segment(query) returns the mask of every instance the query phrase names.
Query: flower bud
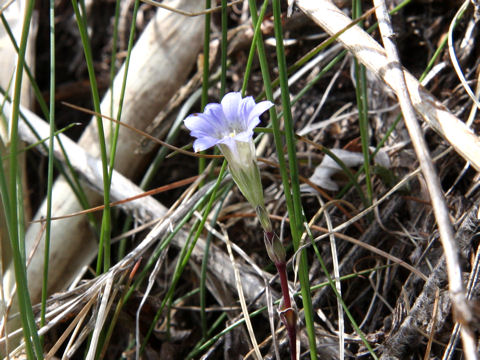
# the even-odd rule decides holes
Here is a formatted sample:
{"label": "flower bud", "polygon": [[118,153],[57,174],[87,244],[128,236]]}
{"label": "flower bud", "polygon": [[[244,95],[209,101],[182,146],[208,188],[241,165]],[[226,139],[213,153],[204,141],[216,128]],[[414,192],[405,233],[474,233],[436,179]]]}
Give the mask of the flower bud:
{"label": "flower bud", "polygon": [[285,263],[286,257],[286,253],[283,245],[278,237],[274,232],[270,231],[266,231],[264,234],[264,240],[268,256],[275,264]]}

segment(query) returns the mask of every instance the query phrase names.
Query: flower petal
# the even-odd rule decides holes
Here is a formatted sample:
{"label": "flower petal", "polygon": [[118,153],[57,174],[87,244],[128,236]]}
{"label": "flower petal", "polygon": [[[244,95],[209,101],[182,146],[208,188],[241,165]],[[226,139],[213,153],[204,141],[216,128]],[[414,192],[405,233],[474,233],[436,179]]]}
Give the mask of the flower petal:
{"label": "flower petal", "polygon": [[251,96],[246,96],[248,97],[243,98],[241,102],[241,110],[244,111],[250,112],[255,106],[256,104],[254,98]]}
{"label": "flower petal", "polygon": [[235,140],[244,142],[248,142],[252,141],[253,133],[253,132],[254,131],[249,130],[236,134],[236,136],[234,138]]}
{"label": "flower petal", "polygon": [[255,121],[255,120],[259,118],[259,116],[269,109],[274,105],[272,102],[268,101],[262,101],[254,106],[254,107],[250,112],[248,115],[247,125],[249,129],[251,127],[251,123]]}
{"label": "flower petal", "polygon": [[186,118],[184,121],[185,126],[191,131],[191,136],[196,137],[210,136],[217,137],[218,130],[218,126],[216,126],[215,121],[210,117],[203,114],[193,114]]}
{"label": "flower petal", "polygon": [[260,120],[258,116],[254,118],[249,120],[249,124],[248,122],[246,130],[251,132],[253,138],[253,129],[258,126],[258,125],[260,122]]}
{"label": "flower petal", "polygon": [[274,105],[267,100],[256,104],[252,96],[242,98],[240,93],[236,92],[232,92],[225,95],[220,104],[216,103],[211,103],[206,106],[203,113],[196,113],[189,116],[184,120],[184,124],[191,132],[191,136],[197,138],[194,143],[194,151],[202,151],[216,145],[222,145],[222,148],[227,148],[231,154],[237,154],[237,146],[236,142],[246,143],[251,142],[253,135],[253,130],[260,122],[259,116]]}
{"label": "flower petal", "polygon": [[204,109],[204,113],[208,113],[216,111],[216,109],[222,109],[221,105],[218,103],[210,103],[206,105]]}
{"label": "flower petal", "polygon": [[191,131],[208,131],[211,129],[211,125],[209,121],[207,120],[203,114],[196,113],[191,115],[190,115],[185,119],[184,120],[184,125]]}
{"label": "flower petal", "polygon": [[208,117],[213,126],[218,137],[220,138],[224,136],[229,133],[229,125],[224,116],[223,109],[221,105],[217,103],[210,103],[205,106],[204,113],[205,117]]}
{"label": "flower petal", "polygon": [[[220,144],[224,146],[219,146],[223,154],[228,159],[229,163],[234,160],[234,158],[238,160],[238,152],[236,142],[234,138],[230,137],[225,137],[217,142]],[[224,151],[227,150],[224,148],[227,148],[228,152]]]}
{"label": "flower petal", "polygon": [[239,118],[239,109],[242,99],[240,92],[232,92],[225,95],[221,101],[221,106],[222,106],[226,121],[228,122],[230,129],[238,129],[239,125],[241,126],[241,122]]}
{"label": "flower petal", "polygon": [[199,152],[207,149],[218,144],[219,140],[212,137],[204,136],[205,137],[200,137],[195,140],[193,146],[195,152]]}
{"label": "flower petal", "polygon": [[239,112],[239,116],[242,120],[243,125],[243,129],[247,129],[248,127],[248,123],[249,115],[255,107],[255,102],[252,96],[250,96],[243,99],[242,100],[240,106]]}

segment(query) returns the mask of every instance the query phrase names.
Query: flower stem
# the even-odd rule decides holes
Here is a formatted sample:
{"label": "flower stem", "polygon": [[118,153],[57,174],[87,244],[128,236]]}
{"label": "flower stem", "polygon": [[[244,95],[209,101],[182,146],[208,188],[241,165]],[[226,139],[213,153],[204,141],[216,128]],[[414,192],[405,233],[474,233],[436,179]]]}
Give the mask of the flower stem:
{"label": "flower stem", "polygon": [[280,317],[286,328],[288,333],[290,348],[291,360],[296,360],[296,314],[294,310],[291,305],[291,300],[289,291],[288,284],[286,269],[286,265],[285,261],[280,263],[275,263],[280,279],[281,286],[283,298],[283,305],[280,311]]}
{"label": "flower stem", "polygon": [[286,272],[286,263],[282,262],[284,263],[276,263],[275,265],[280,278],[282,292],[284,304],[283,302],[283,309],[291,308],[291,301],[289,292],[288,283]]}
{"label": "flower stem", "polygon": [[280,278],[280,280],[283,298],[283,304],[279,310],[280,317],[287,330],[289,339],[291,359],[296,360],[296,323],[297,318],[295,310],[293,309],[289,290],[286,268],[285,251],[277,235],[272,231],[265,230],[264,233],[265,239],[265,243],[269,256],[275,265]]}

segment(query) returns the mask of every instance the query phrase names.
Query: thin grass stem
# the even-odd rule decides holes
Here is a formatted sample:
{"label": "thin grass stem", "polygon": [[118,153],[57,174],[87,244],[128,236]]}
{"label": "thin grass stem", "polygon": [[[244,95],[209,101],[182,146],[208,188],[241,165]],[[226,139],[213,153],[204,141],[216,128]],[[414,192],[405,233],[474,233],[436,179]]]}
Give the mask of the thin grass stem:
{"label": "thin grass stem", "polygon": [[227,53],[228,41],[227,37],[228,33],[228,28],[227,5],[227,0],[221,0],[221,27],[222,31],[221,44],[221,66],[220,89],[220,98],[223,98],[226,90],[227,66]]}
{"label": "thin grass stem", "polygon": [[[120,7],[121,1],[117,0],[115,6],[114,19],[112,39],[112,53],[110,59],[110,102],[110,117],[114,117],[114,84],[116,70],[118,38],[118,29],[120,14]],[[133,22],[135,22],[135,17],[133,17]]]}
{"label": "thin grass stem", "polygon": [[[24,237],[20,237],[23,230],[19,232],[20,219],[24,216],[18,212],[23,212],[23,199],[18,198],[18,190],[22,185],[20,180],[17,156],[18,142],[18,128],[22,82],[24,68],[27,43],[32,15],[34,7],[34,1],[29,1],[26,7],[24,17],[15,76],[14,89],[14,93],[12,103],[12,115],[10,125],[10,144],[9,167],[8,200],[6,201],[10,206],[8,210],[9,228],[9,237],[12,248],[15,277],[17,288],[18,300],[27,356],[30,359],[39,359],[43,358],[43,353],[39,337],[37,331],[29,294],[27,280],[25,264],[25,252],[21,250],[24,243]],[[8,195],[2,194],[4,198]]]}
{"label": "thin grass stem", "polygon": [[[288,209],[291,222],[290,226],[293,244],[295,251],[297,251],[300,245],[303,222],[302,223],[303,213],[300,191],[298,171],[298,161],[296,156],[295,137],[288,85],[288,78],[285,54],[283,43],[283,30],[281,20],[281,9],[279,0],[273,0],[274,25],[276,42],[277,58],[280,83],[285,131],[285,136],[287,145],[290,174],[291,186],[293,198],[293,206]],[[304,311],[306,328],[309,340],[310,358],[317,359],[316,340],[313,317],[313,308],[311,298],[308,273],[308,263],[306,251],[302,251],[300,255],[299,274],[299,278],[301,286],[303,307]],[[292,213],[294,216],[292,220]]]}
{"label": "thin grass stem", "polygon": [[[211,20],[211,15],[209,12],[204,15],[205,17],[204,39],[203,48],[202,90],[201,103],[201,111],[203,111],[208,101],[209,76],[210,56],[210,42]],[[206,159],[202,158],[199,158],[199,164],[198,173],[202,174],[206,167]],[[205,9],[207,10],[211,8],[211,0],[205,0]],[[204,185],[201,182],[200,186]]]}
{"label": "thin grass stem", "polygon": [[246,93],[247,88],[253,62],[253,58],[255,54],[255,50],[257,46],[258,39],[261,33],[261,24],[264,18],[269,1],[265,0],[262,6],[254,27],[254,34],[252,39],[248,57],[247,60],[241,92],[242,97],[244,97]]}
{"label": "thin grass stem", "polygon": [[[107,152],[105,136],[102,119],[100,115],[95,115],[99,139],[100,153],[102,164],[104,200],[104,209],[103,213],[99,246],[96,270],[97,275],[102,271],[102,262],[103,260],[103,271],[107,271],[110,267],[110,242],[111,226],[110,195],[110,187]],[[101,114],[100,103],[100,99],[96,79],[90,43],[87,32],[86,13],[84,1],[80,0],[81,11],[79,5],[78,0],[72,0],[73,7],[79,30],[84,51],[92,93],[94,109],[97,114]]]}
{"label": "thin grass stem", "polygon": [[[117,121],[110,143],[110,160],[109,167],[110,171],[109,176],[109,188],[111,185],[116,155],[116,150],[118,142],[119,131],[124,99],[129,68],[133,46],[136,27],[136,20],[140,1],[136,0],[134,6],[132,17],[132,24],[131,24],[126,57],[124,65],[124,71],[116,117]],[[118,32],[119,1],[117,1],[115,12],[115,17],[113,39],[113,46],[110,77],[110,84],[111,94],[110,107],[111,116],[113,116],[114,98],[114,85],[113,87],[115,68],[115,58]],[[123,239],[119,249],[119,257],[125,253],[126,243],[126,239]],[[131,221],[130,218],[125,222],[125,227],[129,226]],[[111,127],[113,126],[113,122],[111,122]]]}
{"label": "thin grass stem", "polygon": [[[370,156],[369,147],[370,143],[369,132],[368,103],[367,83],[365,66],[361,64],[354,58],[355,80],[356,84],[355,88],[359,118],[359,126],[362,150],[364,161],[365,174],[367,207],[372,203],[373,193],[370,164]],[[361,2],[357,0],[352,0],[352,12],[353,18],[360,18],[362,11]],[[363,27],[360,21],[359,26]]]}
{"label": "thin grass stem", "polygon": [[[48,285],[49,258],[50,254],[51,225],[52,207],[53,172],[54,166],[54,145],[55,123],[55,70],[56,66],[55,49],[55,0],[50,0],[49,9],[50,31],[50,93],[49,116],[50,133],[49,136],[49,143],[47,179],[47,206],[46,213],[45,236],[44,258],[43,279],[41,299],[41,304],[40,327],[45,326],[45,321],[46,305]],[[41,339],[43,343],[43,337]]]}
{"label": "thin grass stem", "polygon": [[[127,49],[127,53],[124,65],[124,73],[120,92],[119,101],[116,118],[120,122],[122,113],[124,100],[125,96],[126,86],[129,68],[133,46],[136,27],[136,21],[140,0],[136,0],[134,6],[132,17],[132,22],[130,30],[129,39]],[[118,122],[115,125],[115,130],[113,136],[111,139],[110,160],[109,167],[110,171],[109,176],[109,180],[108,188],[110,188],[114,167],[119,133],[120,127],[120,123]],[[113,86],[112,88],[112,97],[113,95]],[[111,67],[114,67],[113,63]]]}
{"label": "thin grass stem", "polygon": [[[283,142],[278,119],[275,109],[272,107],[269,111],[273,130],[275,146],[276,147],[282,181],[284,188],[284,194],[288,209],[293,208],[293,203],[291,193],[287,167],[283,149]],[[273,91],[271,85],[271,80],[269,72],[269,68],[263,42],[263,38],[261,34],[259,34],[256,45],[261,69],[262,77],[264,81],[265,90],[267,99],[273,102]],[[259,20],[257,13],[255,1],[249,0],[250,12],[252,17],[252,21],[255,27]],[[293,211],[290,216],[294,216]]]}

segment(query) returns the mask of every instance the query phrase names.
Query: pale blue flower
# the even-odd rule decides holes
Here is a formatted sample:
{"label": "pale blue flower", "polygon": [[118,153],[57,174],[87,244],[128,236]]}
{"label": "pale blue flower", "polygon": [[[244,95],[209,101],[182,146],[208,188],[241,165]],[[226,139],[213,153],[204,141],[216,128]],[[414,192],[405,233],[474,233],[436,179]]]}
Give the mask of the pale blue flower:
{"label": "pale blue flower", "polygon": [[263,101],[257,104],[252,97],[242,98],[240,93],[234,92],[225,95],[220,104],[212,103],[207,105],[203,113],[196,113],[189,116],[184,120],[184,124],[191,132],[191,136],[196,138],[193,145],[196,152],[205,150],[213,146],[217,145],[227,160],[232,177],[241,191],[254,208],[264,207],[263,190],[261,184],[260,175],[256,160],[255,149],[252,138],[254,129],[260,122],[259,116],[274,105],[271,101]]}
{"label": "pale blue flower", "polygon": [[237,141],[246,142],[250,142],[253,135],[253,130],[260,122],[259,116],[274,105],[269,101],[263,101],[257,104],[252,97],[248,97],[242,98],[240,93],[236,92],[232,92],[225,95],[220,104],[214,102],[205,106],[204,113],[196,113],[189,116],[184,120],[185,125],[191,132],[191,136],[196,137],[194,144],[194,149],[196,152],[205,150],[213,146],[223,144],[231,148],[231,152],[235,150]]}

